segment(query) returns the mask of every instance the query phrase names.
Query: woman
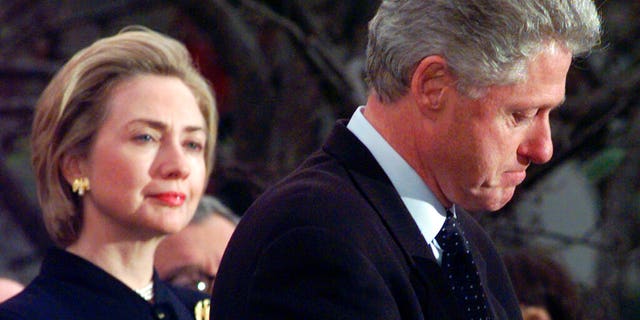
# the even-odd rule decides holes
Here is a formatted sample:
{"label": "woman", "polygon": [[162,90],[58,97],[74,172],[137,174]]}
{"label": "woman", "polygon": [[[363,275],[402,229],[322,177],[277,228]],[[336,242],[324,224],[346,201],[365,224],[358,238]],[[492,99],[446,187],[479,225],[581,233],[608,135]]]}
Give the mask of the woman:
{"label": "woman", "polygon": [[206,295],[168,286],[159,280],[153,269],[154,250],[165,236],[179,231],[188,224],[203,193],[210,172],[217,128],[217,112],[210,87],[194,68],[190,57],[184,46],[175,40],[144,28],[127,28],[115,36],[100,40],[76,54],[58,73],[45,90],[37,104],[32,132],[32,162],[37,180],[38,194],[48,232],[60,247],[48,251],[39,275],[18,295],[0,306],[0,319],[195,319],[206,319],[208,310]]}

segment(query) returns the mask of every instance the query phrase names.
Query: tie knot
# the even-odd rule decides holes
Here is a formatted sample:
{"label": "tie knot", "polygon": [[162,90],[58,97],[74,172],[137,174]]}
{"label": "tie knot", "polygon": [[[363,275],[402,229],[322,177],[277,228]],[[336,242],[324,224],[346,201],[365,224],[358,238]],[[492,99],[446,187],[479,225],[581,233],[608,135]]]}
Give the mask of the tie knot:
{"label": "tie knot", "polygon": [[466,242],[467,242],[456,218],[452,214],[448,214],[444,224],[439,232],[436,236],[436,240],[442,249],[451,253],[460,251],[465,250],[467,246]]}

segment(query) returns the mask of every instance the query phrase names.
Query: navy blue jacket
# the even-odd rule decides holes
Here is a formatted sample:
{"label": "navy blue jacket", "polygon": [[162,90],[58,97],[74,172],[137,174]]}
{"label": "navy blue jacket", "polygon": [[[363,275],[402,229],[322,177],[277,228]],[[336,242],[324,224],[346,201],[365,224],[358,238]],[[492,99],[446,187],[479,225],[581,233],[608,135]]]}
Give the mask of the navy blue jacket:
{"label": "navy blue jacket", "polygon": [[89,320],[110,319],[162,319],[167,320],[174,319],[195,320],[194,310],[197,303],[208,298],[205,294],[191,290],[173,287],[160,280],[154,272],[154,304],[149,303],[123,283],[92,263],[64,250],[53,248],[48,251],[42,264],[40,274],[19,294],[0,305],[0,320],[27,319],[31,320],[48,319],[85,319]]}
{"label": "navy blue jacket", "polygon": [[[248,209],[229,243],[216,278],[212,302],[212,317],[217,320],[266,319],[439,319],[464,319],[448,290],[440,268],[431,250],[389,179],[364,145],[339,121],[322,149],[315,153],[290,175],[267,191]],[[457,215],[471,243],[494,319],[521,319],[519,306],[504,266],[490,239],[472,217],[463,211]]]}

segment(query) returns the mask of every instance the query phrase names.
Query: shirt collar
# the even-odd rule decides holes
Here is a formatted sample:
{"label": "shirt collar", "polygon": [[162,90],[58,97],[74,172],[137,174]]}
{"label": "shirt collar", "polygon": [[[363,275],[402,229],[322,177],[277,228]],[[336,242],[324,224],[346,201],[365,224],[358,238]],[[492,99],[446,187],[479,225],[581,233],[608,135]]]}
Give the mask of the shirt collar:
{"label": "shirt collar", "polygon": [[347,127],[367,148],[387,175],[428,243],[432,241],[443,225],[446,215],[445,209],[415,171],[389,144],[376,130],[363,115],[364,106],[360,106],[355,112],[348,123]]}

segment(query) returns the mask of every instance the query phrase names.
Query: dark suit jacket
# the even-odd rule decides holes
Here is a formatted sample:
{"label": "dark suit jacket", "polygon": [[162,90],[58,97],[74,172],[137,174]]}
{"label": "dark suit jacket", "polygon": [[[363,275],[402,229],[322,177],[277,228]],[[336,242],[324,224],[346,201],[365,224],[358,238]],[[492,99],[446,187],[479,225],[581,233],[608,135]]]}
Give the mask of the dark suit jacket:
{"label": "dark suit jacket", "polygon": [[[215,320],[237,319],[463,319],[447,286],[432,252],[390,181],[368,150],[346,127],[343,121],[338,123],[322,149],[316,152],[289,176],[264,193],[246,212],[236,230],[224,255],[215,283],[212,304],[212,315]],[[495,319],[521,319],[518,303],[502,262],[488,236],[468,214],[459,211],[458,217],[470,242]]]}
{"label": "dark suit jacket", "polygon": [[174,287],[164,283],[154,273],[154,303],[150,304],[124,284],[100,268],[81,258],[61,249],[51,249],[47,253],[42,265],[40,274],[19,294],[0,305],[0,320],[28,319],[32,320],[49,319],[74,320],[89,319],[93,320],[110,319],[161,319],[168,320],[179,319],[190,320],[195,319],[194,309],[197,303],[209,298],[205,294],[191,290]]}

